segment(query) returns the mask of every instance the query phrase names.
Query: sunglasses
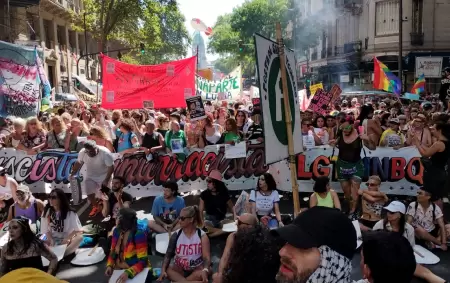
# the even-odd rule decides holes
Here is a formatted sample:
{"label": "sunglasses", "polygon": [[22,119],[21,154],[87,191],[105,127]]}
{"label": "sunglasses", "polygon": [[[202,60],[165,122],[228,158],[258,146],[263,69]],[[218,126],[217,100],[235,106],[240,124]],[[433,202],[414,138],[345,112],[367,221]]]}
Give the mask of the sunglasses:
{"label": "sunglasses", "polygon": [[378,186],[378,184],[372,183],[367,183],[365,184],[369,187],[373,187]]}
{"label": "sunglasses", "polygon": [[186,220],[187,219],[191,218],[193,217],[189,217],[181,216],[178,218],[182,221]]}

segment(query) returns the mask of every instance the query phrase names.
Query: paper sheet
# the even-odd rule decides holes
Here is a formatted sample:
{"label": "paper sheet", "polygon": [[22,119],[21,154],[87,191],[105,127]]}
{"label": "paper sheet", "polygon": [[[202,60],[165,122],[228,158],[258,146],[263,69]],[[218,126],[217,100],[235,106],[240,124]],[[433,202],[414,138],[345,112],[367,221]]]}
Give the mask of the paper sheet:
{"label": "paper sheet", "polygon": [[[63,259],[65,251],[66,251],[67,245],[58,245],[56,246],[50,247],[50,250],[54,252],[58,259],[58,261],[61,261]],[[49,261],[46,258],[42,257],[41,256],[42,260],[43,266],[47,266],[49,265]]]}
{"label": "paper sheet", "polygon": [[[132,279],[129,279],[125,282],[128,283],[144,283],[146,280],[148,272],[149,272],[149,268],[145,268],[143,271],[138,274]],[[114,270],[112,275],[109,281],[109,283],[116,283],[116,282],[119,277],[124,271],[125,270]]]}

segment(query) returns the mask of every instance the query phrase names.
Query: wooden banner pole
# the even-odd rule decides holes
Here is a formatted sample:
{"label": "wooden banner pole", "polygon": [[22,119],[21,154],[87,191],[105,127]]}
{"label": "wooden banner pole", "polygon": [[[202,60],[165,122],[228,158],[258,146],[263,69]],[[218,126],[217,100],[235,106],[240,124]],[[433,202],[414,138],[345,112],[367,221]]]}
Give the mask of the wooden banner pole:
{"label": "wooden banner pole", "polygon": [[288,89],[288,84],[286,74],[285,56],[284,45],[282,37],[281,24],[277,22],[276,27],[276,34],[279,52],[280,62],[280,67],[282,83],[282,89],[284,105],[285,112],[284,110],[287,130],[289,162],[289,166],[291,174],[292,193],[293,197],[294,209],[294,216],[296,216],[300,213],[299,190],[298,192],[297,174],[294,149],[294,144],[292,128],[292,120]]}

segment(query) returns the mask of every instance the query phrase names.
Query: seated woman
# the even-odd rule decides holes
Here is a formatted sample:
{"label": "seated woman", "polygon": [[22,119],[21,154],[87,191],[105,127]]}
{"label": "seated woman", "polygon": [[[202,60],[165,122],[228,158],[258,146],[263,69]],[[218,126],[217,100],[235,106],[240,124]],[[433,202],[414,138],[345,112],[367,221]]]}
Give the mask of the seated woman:
{"label": "seated woman", "polygon": [[12,205],[10,206],[7,221],[11,221],[13,218],[21,216],[25,217],[31,220],[31,223],[36,223],[40,218],[44,210],[44,203],[40,200],[33,197],[28,186],[20,185],[17,189],[16,193],[17,197],[17,201]]}
{"label": "seated woman", "polygon": [[43,270],[43,265],[41,256],[45,257],[50,262],[47,273],[51,274],[55,272],[58,262],[56,255],[51,251],[48,248],[31,230],[29,224],[29,219],[22,217],[16,217],[9,224],[10,241],[3,247],[1,255],[1,272],[0,277],[13,270],[24,268],[33,268]]}
{"label": "seated woman", "polygon": [[[161,275],[157,281],[163,281],[166,277],[173,282],[180,282],[193,281],[208,282],[208,278],[211,272],[210,243],[208,238],[204,231],[198,228],[202,226],[202,220],[200,212],[197,206],[190,206],[183,209],[180,216],[180,230],[172,234],[164,260],[161,271]],[[174,264],[169,266],[170,262],[174,257]]]}
{"label": "seated woman", "polygon": [[203,191],[200,195],[199,209],[202,216],[204,216],[204,222],[209,233],[209,237],[215,237],[224,233],[221,229],[226,216],[227,209],[233,213],[234,219],[236,219],[235,211],[226,186],[222,181],[222,174],[217,170],[211,170],[207,179],[207,189]]}
{"label": "seated woman", "polygon": [[384,204],[389,200],[385,193],[381,192],[380,191],[381,180],[378,176],[374,175],[370,176],[368,182],[366,183],[368,190],[362,190],[360,189],[358,193],[362,196],[362,215],[358,220],[362,231],[366,231],[371,230],[378,221],[381,220],[381,214]]}
{"label": "seated woman", "polygon": [[105,275],[109,277],[111,276],[114,270],[124,270],[117,282],[121,283],[125,283],[128,279],[132,279],[146,268],[152,268],[148,258],[147,232],[138,225],[138,221],[136,213],[132,208],[121,208],[116,222],[117,226],[113,230],[111,249],[109,253]]}
{"label": "seated woman", "polygon": [[[376,223],[373,227],[373,230],[381,230],[392,231],[400,234],[404,236],[410,243],[413,248],[415,244],[414,228],[410,224],[406,222],[405,214],[406,210],[405,206],[402,202],[398,201],[392,201],[389,205],[383,208],[387,211],[386,216],[381,220]],[[428,269],[417,263],[416,268],[414,275],[429,282],[440,282],[444,283],[446,281],[434,274]]]}
{"label": "seated woman", "polygon": [[82,233],[82,227],[77,214],[70,206],[69,202],[63,190],[59,189],[53,189],[49,195],[49,202],[44,209],[43,215],[41,219],[41,233],[47,237],[46,243],[51,246],[67,244],[67,247],[64,256],[72,254],[77,250],[83,238]]}
{"label": "seated woman", "polygon": [[314,193],[310,197],[310,208],[316,206],[320,206],[332,208],[336,208],[341,210],[341,205],[337,193],[331,189],[330,185],[330,181],[328,177],[322,176],[323,177],[318,177],[314,184],[313,189]]}
{"label": "seated woman", "polygon": [[[265,173],[260,176],[258,181],[256,190],[252,190],[250,194],[249,202],[251,203],[251,213],[256,216],[257,216],[263,226],[270,228],[282,227],[283,225],[279,208],[279,195],[277,191],[276,183],[273,177],[270,173]],[[274,213],[275,217],[271,214]]]}

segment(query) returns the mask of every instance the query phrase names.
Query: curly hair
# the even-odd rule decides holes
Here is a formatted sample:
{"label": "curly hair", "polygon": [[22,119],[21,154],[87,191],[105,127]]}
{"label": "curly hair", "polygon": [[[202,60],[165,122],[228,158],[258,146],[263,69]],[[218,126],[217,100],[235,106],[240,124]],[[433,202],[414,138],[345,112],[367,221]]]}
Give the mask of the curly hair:
{"label": "curly hair", "polygon": [[134,131],[134,126],[132,121],[130,120],[132,119],[124,119],[120,125],[120,127],[125,129],[125,130],[130,132]]}
{"label": "curly hair", "polygon": [[[262,176],[264,176],[265,183],[267,184],[267,189],[272,191],[273,190],[277,190],[277,185],[275,180],[272,174],[265,172],[267,173],[262,174]],[[261,189],[259,185],[259,183],[257,180],[257,186],[256,190],[259,191]]]}
{"label": "curly hair", "polygon": [[275,278],[280,266],[280,260],[279,251],[283,245],[278,238],[273,237],[268,229],[257,226],[256,228],[244,229],[237,232],[230,253],[230,259],[227,268],[230,271],[224,274],[223,283],[232,283],[236,282],[243,283],[276,283]]}

